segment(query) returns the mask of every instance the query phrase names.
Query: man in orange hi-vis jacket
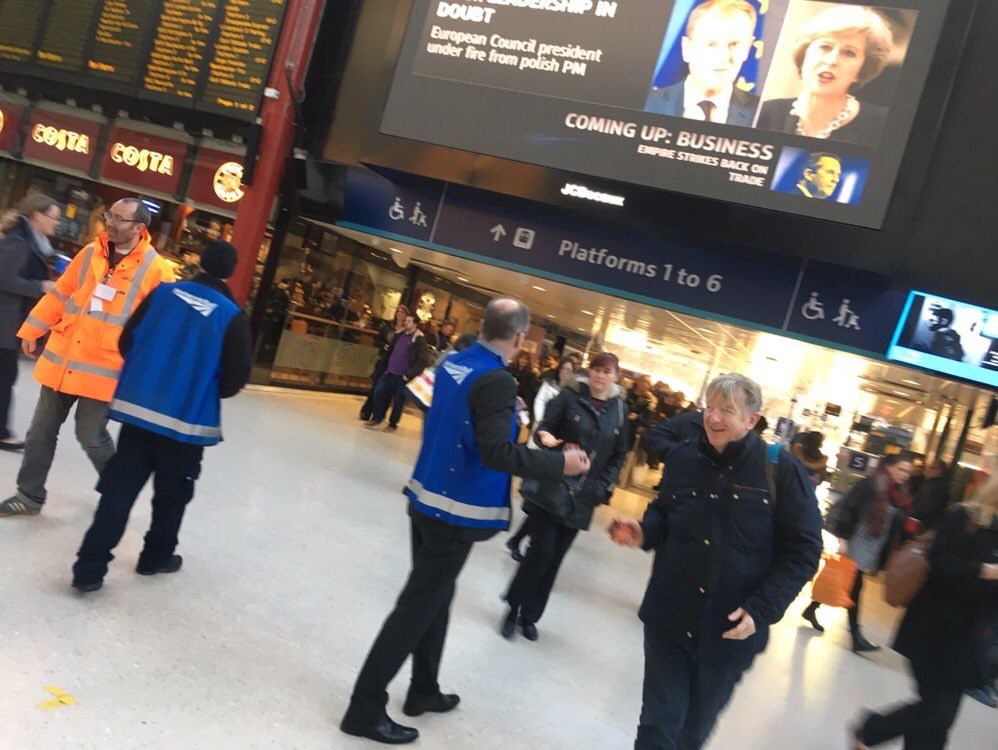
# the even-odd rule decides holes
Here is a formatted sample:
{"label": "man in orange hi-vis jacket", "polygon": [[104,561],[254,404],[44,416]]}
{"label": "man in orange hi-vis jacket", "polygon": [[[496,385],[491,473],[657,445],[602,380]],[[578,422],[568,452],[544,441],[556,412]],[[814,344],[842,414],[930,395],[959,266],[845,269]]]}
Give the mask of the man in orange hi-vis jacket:
{"label": "man in orange hi-vis jacket", "polygon": [[[107,413],[123,362],[118,350],[118,340],[127,319],[147,295],[160,283],[175,278],[169,263],[155,252],[147,228],[152,218],[148,208],[136,197],[118,200],[105,215],[107,229],[77,254],[53,289],[37,303],[18,332],[24,354],[38,358],[34,374],[42,387],[26,440],[22,463],[18,474],[16,494],[0,503],[0,516],[39,515],[46,498],[45,482],[54,456],[58,434],[75,403],[76,436],[99,474],[115,452],[113,441],[107,429]],[[50,338],[42,351],[39,340],[48,333]]]}

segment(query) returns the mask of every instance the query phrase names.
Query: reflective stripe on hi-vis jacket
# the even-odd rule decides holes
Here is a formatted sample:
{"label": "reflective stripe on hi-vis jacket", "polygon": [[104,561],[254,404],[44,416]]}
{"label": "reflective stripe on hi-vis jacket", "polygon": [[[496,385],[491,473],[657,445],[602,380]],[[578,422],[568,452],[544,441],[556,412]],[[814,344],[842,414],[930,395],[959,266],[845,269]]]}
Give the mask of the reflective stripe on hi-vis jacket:
{"label": "reflective stripe on hi-vis jacket", "polygon": [[[173,281],[173,267],[152,248],[149,234],[145,231],[135,248],[111,269],[108,254],[113,251],[105,232],[78,253],[57,282],[55,289],[42,297],[29,314],[17,335],[23,340],[34,341],[49,333],[49,339],[35,369],[35,377],[41,384],[60,392],[110,402],[123,364],[117,343],[125,323],[144,298],[160,283]],[[98,294],[100,284],[106,287]]]}

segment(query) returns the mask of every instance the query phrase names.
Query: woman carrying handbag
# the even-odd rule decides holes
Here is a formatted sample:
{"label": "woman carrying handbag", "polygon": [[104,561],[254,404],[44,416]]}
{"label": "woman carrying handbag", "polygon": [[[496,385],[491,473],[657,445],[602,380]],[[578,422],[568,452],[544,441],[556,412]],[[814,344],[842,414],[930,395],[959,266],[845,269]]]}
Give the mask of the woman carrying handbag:
{"label": "woman carrying handbag", "polygon": [[524,560],[518,568],[504,598],[510,607],[502,621],[500,631],[504,638],[513,637],[517,624],[527,640],[536,640],[538,636],[536,625],[545,608],[561,564],[578,531],[588,529],[595,507],[609,502],[628,448],[628,428],[622,390],[618,387],[619,365],[616,355],[604,352],[597,355],[591,360],[588,380],[569,382],[547,406],[544,417],[537,430],[536,439],[544,448],[561,450],[562,445],[579,445],[590,457],[591,467],[589,473],[582,477],[551,482],[525,481],[521,487],[526,512],[530,515],[530,543]]}
{"label": "woman carrying handbag", "polygon": [[984,678],[986,634],[998,611],[998,478],[993,477],[967,503],[949,510],[940,521],[934,541],[928,553],[929,571],[925,585],[915,596],[902,619],[894,645],[895,650],[907,658],[916,683],[919,700],[882,713],[870,711],[851,732],[853,747],[862,750],[904,736],[904,750],[941,750],[945,747],[965,689],[979,687]]}

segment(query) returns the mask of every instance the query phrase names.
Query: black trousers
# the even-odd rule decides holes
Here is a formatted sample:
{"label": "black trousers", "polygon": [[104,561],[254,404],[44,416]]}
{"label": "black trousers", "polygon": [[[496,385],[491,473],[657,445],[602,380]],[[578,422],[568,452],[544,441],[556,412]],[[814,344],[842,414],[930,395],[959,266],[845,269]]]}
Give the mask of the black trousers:
{"label": "black trousers", "polygon": [[12,436],[9,423],[9,416],[13,393],[13,387],[18,377],[18,351],[14,349],[0,349],[0,439],[6,439]]}
{"label": "black trousers", "polygon": [[392,408],[389,420],[390,426],[397,426],[400,420],[405,402],[405,394],[404,390],[405,380],[403,376],[385,372],[379,379],[374,390],[372,400],[372,410],[371,419],[379,423],[383,421],[390,404]]}
{"label": "black trousers", "polygon": [[83,539],[73,571],[75,582],[84,583],[101,581],[106,573],[108,562],[114,559],[112,552],[122,537],[134,502],[151,475],[153,475],[152,519],[139,560],[140,564],[153,566],[166,561],[172,556],[178,543],[178,534],[187,503],[192,499],[196,480],[200,475],[203,446],[185,443],[124,423],[120,433],[117,450],[103,471],[97,488],[101,496],[92,524]]}
{"label": "black trousers", "polygon": [[734,661],[724,650],[692,655],[679,645],[661,637],[645,626],[645,666],[642,707],[634,750],[699,750],[705,743],[716,724],[718,716],[730,699],[737,684],[754,659],[754,655],[740,656]]}
{"label": "black trousers", "polygon": [[[863,587],[864,575],[863,571],[857,571],[855,581],[851,592],[850,597],[854,602],[854,606],[848,609],[847,616],[851,635],[855,638],[859,633],[859,613],[861,602],[861,592]],[[820,605],[818,602],[812,601],[804,612],[816,613]]]}
{"label": "black trousers", "polygon": [[578,533],[577,529],[569,528],[544,515],[537,513],[530,516],[530,540],[524,561],[520,564],[505,596],[511,608],[518,611],[521,623],[536,623],[541,617],[545,609],[562,562]]}
{"label": "black trousers", "polygon": [[461,537],[460,530],[412,513],[411,520],[412,570],[395,606],[374,642],[357,679],[346,716],[353,722],[373,725],[384,713],[388,700],[387,687],[401,668],[407,657],[412,656],[412,674],[409,696],[432,696],[439,692],[438,673],[449,620],[449,612],[457,580],[474,543]]}
{"label": "black trousers", "polygon": [[963,694],[962,689],[948,684],[938,678],[939,667],[931,669],[916,663],[911,663],[910,667],[916,682],[919,697],[918,701],[900,706],[885,714],[871,713],[860,730],[860,737],[868,746],[875,746],[898,737],[904,736],[904,750],[942,750],[946,745],[950,729],[955,721]]}

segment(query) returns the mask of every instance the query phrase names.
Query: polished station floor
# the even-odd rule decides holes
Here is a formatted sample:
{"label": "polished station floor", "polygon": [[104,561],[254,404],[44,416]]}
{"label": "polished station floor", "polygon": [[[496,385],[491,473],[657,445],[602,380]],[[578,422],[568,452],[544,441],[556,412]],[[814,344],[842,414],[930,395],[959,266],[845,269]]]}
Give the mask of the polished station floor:
{"label": "polished station floor", "polygon": [[[408,570],[409,540],[402,488],[416,455],[420,418],[407,413],[397,434],[367,430],[356,418],[356,397],[250,390],[225,405],[225,443],[207,451],[203,474],[180,537],[184,568],[175,575],[137,576],[133,567],[149,517],[149,491],[143,492],[102,591],[83,597],[70,589],[70,567],[97,500],[94,473],[66,424],[49,485],[49,501],[41,517],[0,519],[0,746],[3,750],[70,749],[314,749],[375,747],[336,731],[357,671]],[[453,750],[502,748],[626,750],[632,741],[640,703],[643,634],[635,613],[649,572],[650,556],[615,547],[598,531],[581,535],[566,561],[536,642],[504,641],[496,631],[503,611],[499,597],[515,569],[500,537],[476,547],[459,583],[441,677],[442,687],[463,697],[456,712],[410,720],[423,734],[416,747]],[[800,626],[803,596],[774,630],[769,649],[746,678],[708,747],[716,750],[845,748],[845,725],[862,707],[908,698],[910,687],[900,658],[887,650],[866,659],[848,651],[844,612],[824,611],[825,635]],[[966,699],[950,742],[955,750],[993,749],[998,712]],[[888,638],[895,615],[880,605],[878,587],[868,586],[867,635],[880,643]],[[38,391],[25,362],[16,392],[14,427],[23,435]],[[12,490],[20,455],[0,453],[4,497]],[[408,666],[391,688],[390,713],[401,720]],[[612,512],[628,512],[638,501],[624,494],[594,522],[602,528]]]}

